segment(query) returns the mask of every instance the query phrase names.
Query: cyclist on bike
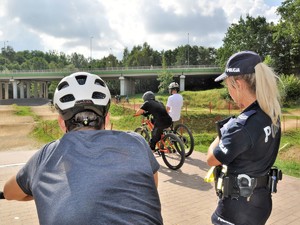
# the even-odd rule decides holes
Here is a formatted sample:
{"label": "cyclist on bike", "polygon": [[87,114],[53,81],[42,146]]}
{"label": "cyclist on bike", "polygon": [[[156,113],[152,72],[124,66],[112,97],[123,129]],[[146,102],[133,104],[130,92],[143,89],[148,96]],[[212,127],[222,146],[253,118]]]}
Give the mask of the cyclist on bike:
{"label": "cyclist on bike", "polygon": [[165,107],[163,103],[156,100],[155,101],[155,96],[153,92],[152,91],[148,91],[146,92],[145,92],[142,98],[143,98],[144,102],[142,106],[136,111],[135,116],[142,115],[142,114],[147,115],[152,115],[153,117],[153,121],[154,127],[152,131],[152,137],[150,141],[150,147],[154,152],[156,144],[160,139],[164,129],[170,127],[172,123],[172,119],[167,112]]}
{"label": "cyclist on bike", "polygon": [[179,91],[179,84],[175,82],[172,82],[169,86],[169,92],[170,96],[169,96],[167,101],[166,108],[167,111],[171,117],[173,122],[179,121],[181,113],[181,109],[183,105],[183,99],[182,95],[178,93]]}
{"label": "cyclist on bike", "polygon": [[163,224],[161,213],[161,206],[157,188],[159,165],[145,140],[134,132],[128,132],[105,130],[105,126],[108,122],[108,112],[111,100],[110,92],[106,84],[99,76],[83,72],[78,72],[63,78],[58,85],[54,95],[54,104],[59,113],[59,125],[66,133],[61,139],[47,144],[35,154],[17,174],[7,181],[4,187],[4,197],[9,200],[25,201],[34,199],[38,214],[40,224],[128,224]]}

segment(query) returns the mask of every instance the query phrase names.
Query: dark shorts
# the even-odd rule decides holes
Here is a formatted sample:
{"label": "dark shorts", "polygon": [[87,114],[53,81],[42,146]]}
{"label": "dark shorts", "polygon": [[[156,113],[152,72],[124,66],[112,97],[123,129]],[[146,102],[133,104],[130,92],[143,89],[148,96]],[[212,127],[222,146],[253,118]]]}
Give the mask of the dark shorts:
{"label": "dark shorts", "polygon": [[220,199],[217,208],[213,214],[211,218],[213,224],[216,225],[261,225],[265,224],[271,213],[272,209],[272,201],[270,191],[265,188],[258,188],[260,189],[255,189],[253,194],[248,202],[246,197],[241,197],[237,200],[232,200],[229,198]]}

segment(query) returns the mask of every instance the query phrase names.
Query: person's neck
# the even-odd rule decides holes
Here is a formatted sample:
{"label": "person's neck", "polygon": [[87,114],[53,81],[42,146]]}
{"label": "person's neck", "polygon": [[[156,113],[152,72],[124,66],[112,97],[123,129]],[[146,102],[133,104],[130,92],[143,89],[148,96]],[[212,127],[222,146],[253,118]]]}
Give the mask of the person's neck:
{"label": "person's neck", "polygon": [[257,100],[255,95],[248,93],[250,94],[245,94],[245,95],[242,100],[240,104],[240,106],[241,110],[242,110],[248,107],[252,104]]}

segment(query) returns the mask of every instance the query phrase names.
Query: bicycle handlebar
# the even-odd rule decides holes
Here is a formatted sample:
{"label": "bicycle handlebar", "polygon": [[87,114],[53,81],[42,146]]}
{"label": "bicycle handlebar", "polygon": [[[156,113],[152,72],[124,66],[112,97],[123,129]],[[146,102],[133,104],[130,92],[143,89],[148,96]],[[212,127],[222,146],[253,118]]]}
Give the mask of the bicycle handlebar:
{"label": "bicycle handlebar", "polygon": [[1,190],[0,195],[0,199],[5,199],[3,192]]}

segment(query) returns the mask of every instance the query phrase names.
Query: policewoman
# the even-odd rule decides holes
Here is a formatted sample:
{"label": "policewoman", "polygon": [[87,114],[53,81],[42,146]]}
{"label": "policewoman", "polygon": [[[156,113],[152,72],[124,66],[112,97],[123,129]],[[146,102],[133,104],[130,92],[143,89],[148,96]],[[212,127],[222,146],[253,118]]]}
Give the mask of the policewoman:
{"label": "policewoman", "polygon": [[219,135],[213,142],[208,149],[207,160],[208,165],[219,169],[215,172],[216,176],[216,191],[219,198],[218,205],[211,218],[213,224],[240,225],[256,225],[265,224],[271,213],[272,209],[272,204],[271,193],[276,191],[276,184],[281,175],[279,170],[272,167],[277,156],[281,137],[280,122],[281,110],[279,100],[279,93],[277,85],[278,78],[271,69],[266,64],[262,63],[260,56],[254,52],[250,51],[242,51],[231,56],[227,62],[225,72],[214,80],[217,82],[222,80],[227,87],[230,95],[233,100],[241,109],[241,114],[236,117],[232,117],[219,122]]}

